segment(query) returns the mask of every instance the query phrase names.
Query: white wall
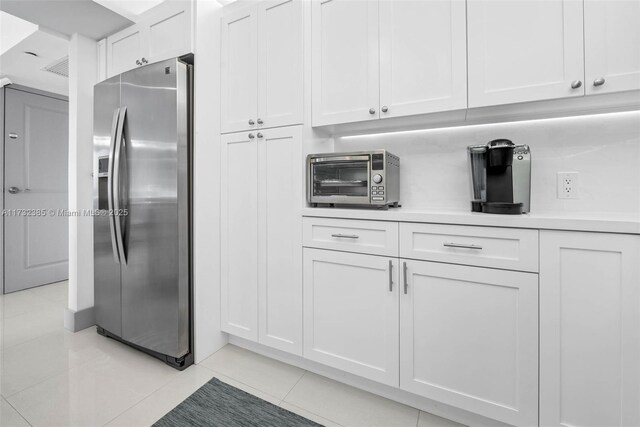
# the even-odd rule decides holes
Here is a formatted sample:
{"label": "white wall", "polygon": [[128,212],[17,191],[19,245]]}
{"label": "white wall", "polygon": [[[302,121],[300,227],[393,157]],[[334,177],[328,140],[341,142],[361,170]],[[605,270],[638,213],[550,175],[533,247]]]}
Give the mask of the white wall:
{"label": "white wall", "polygon": [[219,313],[220,301],[220,173],[220,145],[219,141],[220,129],[220,66],[220,37],[219,14],[222,8],[215,0],[197,0],[196,7],[195,88],[195,105],[194,182],[193,194],[194,204],[193,244],[194,250],[193,258],[195,343],[195,361],[198,363],[227,343],[227,336],[220,331],[220,317]]}
{"label": "white wall", "polygon": [[[97,71],[96,64],[96,41],[75,33],[70,39],[69,52],[69,120],[70,124],[69,139],[69,210],[74,211],[92,208],[93,192],[92,166],[93,162],[93,87],[96,82]],[[69,220],[69,295],[68,308],[75,312],[92,307],[94,303],[93,272],[93,224],[91,216],[71,216]],[[68,328],[72,325],[64,325]]]}
{"label": "white wall", "polygon": [[[385,148],[401,157],[401,201],[405,209],[468,211],[470,198],[466,145],[483,144],[495,138],[507,138],[518,144],[530,144],[532,156],[532,213],[550,214],[571,212],[628,214],[640,216],[640,112],[631,112],[498,124],[493,124],[376,135],[336,138],[334,151],[353,151],[375,148]],[[557,199],[556,175],[560,171],[576,171],[580,173],[580,199]]]}

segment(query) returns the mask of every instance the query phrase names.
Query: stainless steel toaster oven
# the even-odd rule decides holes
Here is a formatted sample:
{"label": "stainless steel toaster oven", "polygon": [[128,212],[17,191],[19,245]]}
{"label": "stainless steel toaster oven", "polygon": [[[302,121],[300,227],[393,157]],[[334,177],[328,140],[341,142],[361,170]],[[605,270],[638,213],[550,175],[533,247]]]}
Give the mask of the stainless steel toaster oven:
{"label": "stainless steel toaster oven", "polygon": [[399,203],[399,177],[400,159],[386,150],[374,150],[361,152],[314,154],[307,156],[307,198],[311,206],[326,205],[368,205],[376,207],[397,207]]}

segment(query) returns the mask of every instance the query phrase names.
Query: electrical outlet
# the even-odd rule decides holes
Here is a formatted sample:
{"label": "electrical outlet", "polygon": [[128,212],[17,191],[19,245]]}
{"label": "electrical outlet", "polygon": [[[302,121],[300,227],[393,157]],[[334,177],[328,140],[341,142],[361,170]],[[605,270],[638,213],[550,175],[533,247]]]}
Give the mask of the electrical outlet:
{"label": "electrical outlet", "polygon": [[560,199],[579,199],[579,172],[557,172],[557,197]]}

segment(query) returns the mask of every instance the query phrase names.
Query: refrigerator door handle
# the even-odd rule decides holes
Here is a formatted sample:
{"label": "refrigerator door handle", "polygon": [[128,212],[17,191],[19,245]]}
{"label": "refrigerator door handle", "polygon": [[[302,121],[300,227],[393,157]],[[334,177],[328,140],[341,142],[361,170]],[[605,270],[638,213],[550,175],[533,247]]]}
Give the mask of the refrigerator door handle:
{"label": "refrigerator door handle", "polygon": [[115,144],[115,149],[114,162],[115,166],[113,176],[113,216],[115,227],[115,235],[120,262],[122,264],[127,265],[127,260],[126,253],[124,248],[123,233],[121,219],[120,189],[121,181],[120,173],[121,167],[121,161],[122,147],[125,135],[124,134],[124,126],[126,118],[127,108],[125,105],[120,111],[120,117],[117,129]]}
{"label": "refrigerator door handle", "polygon": [[108,167],[107,180],[107,193],[109,226],[114,260],[119,265],[120,260],[116,237],[116,218],[113,214],[114,210],[114,195],[113,191],[114,185],[114,162],[116,142],[120,113],[120,109],[116,108],[114,112],[110,137],[110,143]]}

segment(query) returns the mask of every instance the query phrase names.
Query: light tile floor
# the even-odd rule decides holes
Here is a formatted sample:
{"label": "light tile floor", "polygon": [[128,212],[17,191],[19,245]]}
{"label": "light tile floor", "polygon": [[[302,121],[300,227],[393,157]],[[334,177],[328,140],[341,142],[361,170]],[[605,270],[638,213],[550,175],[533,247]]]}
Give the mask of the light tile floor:
{"label": "light tile floor", "polygon": [[0,297],[0,426],[147,426],[152,424],[213,377],[326,426],[377,426],[454,427],[458,424],[280,362],[228,345],[200,364],[179,372],[149,356],[115,341],[98,335],[93,327],[74,334],[63,329],[63,312],[67,299],[67,282],[61,282]]}

